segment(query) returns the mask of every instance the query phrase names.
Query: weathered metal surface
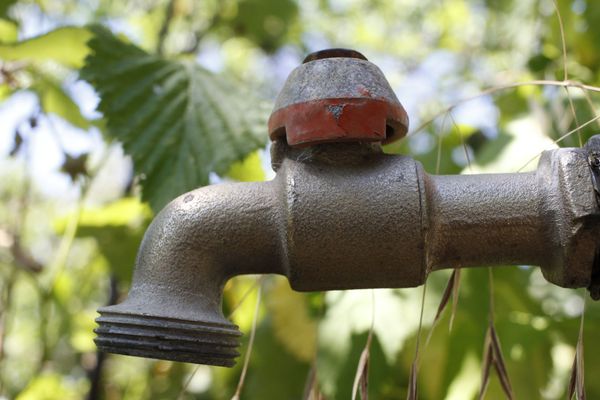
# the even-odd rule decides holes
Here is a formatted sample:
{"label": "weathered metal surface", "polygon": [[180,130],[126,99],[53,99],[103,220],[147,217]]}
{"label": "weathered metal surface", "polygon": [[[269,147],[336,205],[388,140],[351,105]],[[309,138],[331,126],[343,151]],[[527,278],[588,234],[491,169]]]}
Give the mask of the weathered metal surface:
{"label": "weathered metal surface", "polygon": [[292,146],[314,144],[335,141],[380,141],[388,143],[401,138],[406,134],[408,126],[408,116],[379,68],[365,59],[348,50],[337,49],[308,56],[309,61],[292,71],[277,99],[268,125],[270,137],[276,139],[285,136],[288,144]]}
{"label": "weathered metal surface", "polygon": [[326,143],[303,148],[290,146],[284,138],[277,138],[272,145],[272,158],[277,177],[266,183],[229,183],[197,189],[174,200],[151,223],[140,248],[129,299],[118,305],[101,308],[96,342],[101,351],[224,366],[233,366],[240,331],[224,317],[221,309],[222,289],[227,280],[235,275],[275,273],[287,276],[293,289],[305,291],[362,288],[407,287],[422,285],[430,271],[439,269],[516,264],[539,265],[547,280],[562,287],[588,287],[594,299],[600,297],[600,207],[597,201],[594,154],[600,154],[600,135],[591,139],[585,147],[544,151],[536,172],[513,174],[438,176],[427,174],[419,163],[405,156],[383,154],[377,142]]}

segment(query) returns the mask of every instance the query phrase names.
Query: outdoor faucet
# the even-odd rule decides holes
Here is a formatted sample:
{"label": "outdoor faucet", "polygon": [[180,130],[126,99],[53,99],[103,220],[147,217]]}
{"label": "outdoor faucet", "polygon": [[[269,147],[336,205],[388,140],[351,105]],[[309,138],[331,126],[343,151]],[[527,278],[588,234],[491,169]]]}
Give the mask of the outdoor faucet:
{"label": "outdoor faucet", "polygon": [[273,181],[257,183],[228,183],[199,188],[176,198],[158,214],[146,232],[138,253],[131,291],[123,303],[99,309],[96,344],[101,351],[154,358],[224,366],[234,365],[240,334],[238,328],[224,317],[221,306],[223,288],[228,279],[241,274],[279,274],[287,277],[293,290],[304,291],[368,288],[403,288],[423,285],[430,272],[445,268],[510,265],[538,265],[549,282],[565,288],[588,287],[593,298],[600,299],[600,136],[593,136],[583,148],[566,148],[544,151],[535,172],[496,174],[441,176],[427,174],[420,163],[407,156],[383,154],[380,145],[402,138],[408,130],[408,116],[381,71],[357,51],[334,49],[312,53],[289,77],[277,99],[268,125],[272,146],[272,165],[277,174]]}

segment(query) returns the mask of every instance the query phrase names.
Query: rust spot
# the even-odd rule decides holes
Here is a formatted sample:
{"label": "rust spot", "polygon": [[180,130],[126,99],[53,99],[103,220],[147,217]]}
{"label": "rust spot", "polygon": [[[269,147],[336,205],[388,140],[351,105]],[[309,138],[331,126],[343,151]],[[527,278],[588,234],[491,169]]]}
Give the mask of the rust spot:
{"label": "rust spot", "polygon": [[326,107],[328,111],[329,112],[333,115],[336,120],[338,122],[343,112],[345,105],[346,104],[337,104],[335,105],[327,105]]}

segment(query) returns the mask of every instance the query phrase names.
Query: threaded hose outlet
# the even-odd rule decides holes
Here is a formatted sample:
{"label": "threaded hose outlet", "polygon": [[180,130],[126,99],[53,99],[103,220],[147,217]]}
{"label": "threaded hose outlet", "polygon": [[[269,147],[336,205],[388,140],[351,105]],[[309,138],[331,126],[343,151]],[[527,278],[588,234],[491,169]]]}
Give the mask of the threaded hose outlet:
{"label": "threaded hose outlet", "polygon": [[219,323],[204,321],[179,319],[141,314],[117,312],[111,310],[112,306],[99,309],[100,317],[95,320],[99,326],[95,331],[97,335],[95,342],[99,350],[106,352],[143,357],[201,364],[230,367],[235,364],[235,360],[239,355],[237,350],[241,333],[236,325],[229,323]]}

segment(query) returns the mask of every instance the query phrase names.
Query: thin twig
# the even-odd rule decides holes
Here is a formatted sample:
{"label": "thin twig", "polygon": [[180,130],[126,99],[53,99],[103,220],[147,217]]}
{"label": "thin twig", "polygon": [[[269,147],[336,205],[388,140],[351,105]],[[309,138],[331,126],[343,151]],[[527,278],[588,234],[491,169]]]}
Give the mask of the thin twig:
{"label": "thin twig", "polygon": [[251,331],[247,349],[246,351],[244,363],[236,391],[233,396],[231,400],[239,400],[244,383],[249,364],[250,359],[254,343],[260,304],[261,300],[262,289],[262,285],[259,285],[258,288],[257,297]]}
{"label": "thin twig", "polygon": [[[600,120],[600,115],[598,115],[584,123],[580,126],[568,132],[557,139],[553,141],[553,144],[557,144],[556,145],[574,133],[596,121]],[[541,155],[545,150],[543,150],[530,159],[515,172],[520,172]]]}
{"label": "thin twig", "polygon": [[584,84],[580,82],[570,80],[566,81],[546,80],[533,80],[529,81],[518,82],[491,87],[480,92],[472,96],[466,97],[439,111],[408,134],[409,137],[421,131],[439,117],[451,111],[455,108],[462,104],[476,99],[482,97],[506,90],[526,86],[547,86],[570,87],[575,87],[584,90],[596,92],[600,92],[600,87],[593,86]]}
{"label": "thin twig", "polygon": [[489,288],[488,286],[489,294],[489,314],[488,316],[491,324],[493,325],[494,321],[494,312],[495,308],[494,295],[494,283],[492,267],[488,267],[488,280]]}
{"label": "thin twig", "polygon": [[469,172],[472,172],[472,165],[468,151],[468,149],[465,141],[461,131],[453,116],[451,111],[449,111],[448,114],[459,136],[463,149],[466,159]]}
{"label": "thin twig", "polygon": [[217,8],[213,14],[211,18],[206,25],[201,31],[197,31],[193,33],[194,39],[194,43],[188,48],[182,51],[183,54],[191,54],[195,53],[198,49],[204,37],[214,28],[221,22],[224,5],[228,2],[224,1],[219,1]]}
{"label": "thin twig", "polygon": [[366,343],[359,359],[352,390],[352,395],[351,399],[355,400],[360,385],[361,388],[361,396],[362,400],[367,400],[368,368],[368,363],[370,355],[370,348],[374,332],[376,310],[375,303],[375,290],[371,289],[372,300],[371,323]]}
{"label": "thin twig", "polygon": [[559,26],[562,48],[563,66],[563,70],[564,74],[563,76],[564,82],[568,80],[567,54],[564,28],[561,14],[556,0],[553,0],[553,4],[555,9],[559,24]]}
{"label": "thin twig", "polygon": [[316,357],[311,364],[311,368],[310,369],[306,380],[302,398],[304,400],[314,400],[314,397],[316,390],[318,378],[317,380],[317,374]]}
{"label": "thin twig", "polygon": [[169,0],[165,12],[165,16],[162,24],[158,34],[157,45],[156,50],[158,54],[164,54],[164,47],[165,41],[169,31],[171,21],[174,15],[174,10],[175,0]]}
{"label": "thin twig", "polygon": [[[2,309],[0,312],[0,364],[1,364],[5,354],[5,342],[9,326],[9,317],[11,316],[10,311],[12,307],[12,299],[14,284],[16,283],[17,273],[17,269],[12,269],[11,273],[6,281],[2,295]],[[4,380],[0,378],[0,395],[3,395]]]}
{"label": "thin twig", "polygon": [[[566,40],[563,22],[561,14],[556,0],[553,0],[553,3],[559,24],[560,35],[561,39],[562,48],[563,66],[563,80],[568,82],[568,66],[567,57]],[[577,129],[579,141],[580,148],[583,144],[578,120],[572,99],[569,91],[569,87],[565,86],[564,88],[566,92],[570,107]]]}
{"label": "thin twig", "polygon": [[[241,306],[249,296],[256,288],[260,286],[266,277],[265,275],[260,275],[255,281],[244,293],[240,299],[232,308],[227,318],[229,319],[238,311]],[[182,399],[185,392],[189,386],[193,378],[198,371],[200,366],[198,364],[189,376],[184,383],[177,397],[178,400]]]}
{"label": "thin twig", "polygon": [[584,320],[587,296],[584,291],[583,298],[583,307],[580,320],[578,338],[575,350],[575,354],[571,374],[567,391],[567,399],[571,400],[574,394],[577,400],[585,400],[586,398],[584,380],[585,373],[584,368],[583,334],[584,328]]}
{"label": "thin twig", "polygon": [[47,342],[48,340],[47,329],[50,303],[49,300],[51,299],[60,275],[64,272],[69,255],[76,236],[83,207],[87,200],[94,180],[98,175],[100,171],[106,164],[109,158],[110,148],[108,148],[98,164],[91,173],[91,177],[81,183],[81,188],[75,211],[68,222],[60,242],[59,247],[53,259],[50,263],[49,269],[52,273],[49,285],[45,287],[39,285],[39,304],[41,317],[39,327],[41,340],[42,354],[38,363],[37,370],[38,374],[43,368],[45,363],[50,357],[51,353],[51,349]]}
{"label": "thin twig", "polygon": [[233,306],[228,316],[229,320],[233,315],[245,301],[252,292],[258,287],[262,284],[266,277],[266,275],[260,275],[260,276],[256,278],[255,282],[247,289],[241,297],[239,301]]}
{"label": "thin twig", "polygon": [[[589,94],[586,90],[581,89],[581,91],[583,94],[589,107],[591,112],[594,117],[598,115],[598,112],[597,112],[595,107]],[[600,120],[596,120],[598,126],[600,127]]]}
{"label": "thin twig", "polygon": [[576,130],[578,135],[579,148],[583,146],[583,142],[581,133],[581,129],[579,125],[579,121],[576,112],[572,98],[570,94],[569,89],[568,87],[564,87],[565,91],[566,91],[569,104],[570,108],[576,126]]}
{"label": "thin twig", "polygon": [[443,118],[441,126],[440,131],[437,136],[438,136],[437,151],[436,166],[435,173],[437,176],[440,172],[441,163],[442,149],[442,136],[444,133],[447,117],[448,114],[444,114],[444,118]]}
{"label": "thin twig", "polygon": [[[101,389],[102,373],[107,354],[101,351],[96,351],[96,362],[94,367],[88,374],[88,378],[90,382],[90,388],[88,392],[87,400],[97,400],[102,398]],[[109,297],[107,302],[107,306],[116,304],[118,297],[118,282],[115,275],[111,273],[109,288]]]}
{"label": "thin twig", "polygon": [[420,340],[423,320],[427,286],[427,279],[423,287],[419,322],[416,339],[415,350],[414,358],[411,367],[409,379],[409,385],[407,395],[407,400],[416,400],[418,397],[418,390],[417,381],[419,366],[420,344]]}

